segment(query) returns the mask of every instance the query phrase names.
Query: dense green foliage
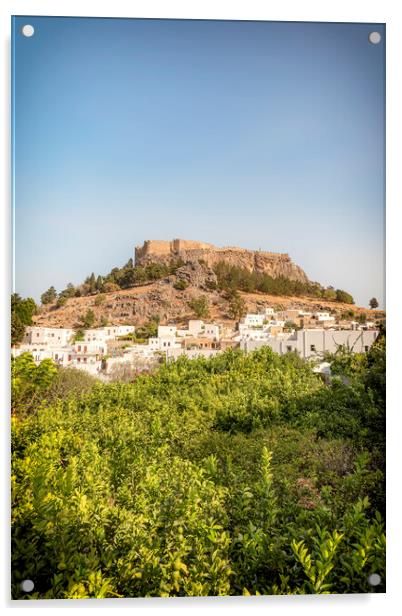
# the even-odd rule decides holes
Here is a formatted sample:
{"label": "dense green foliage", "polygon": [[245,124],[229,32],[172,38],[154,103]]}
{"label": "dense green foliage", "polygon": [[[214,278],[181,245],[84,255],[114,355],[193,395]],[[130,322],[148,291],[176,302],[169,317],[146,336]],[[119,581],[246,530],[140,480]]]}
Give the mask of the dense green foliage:
{"label": "dense green foliage", "polygon": [[32,325],[32,316],[37,313],[38,308],[34,300],[31,298],[22,299],[19,294],[15,293],[11,295],[11,343],[15,344],[22,341],[26,326]]}
{"label": "dense green foliage", "polygon": [[132,258],[121,268],[114,267],[106,276],[98,276],[96,279],[94,273],[85,280],[82,290],[82,294],[91,294],[99,292],[109,292],[112,290],[126,289],[137,285],[149,283],[173,274],[182,263],[181,261],[174,261],[168,265],[160,263],[150,263],[144,266],[134,266]]}
{"label": "dense green foliage", "polygon": [[348,293],[342,290],[338,289],[337,291],[336,289],[336,301],[337,301],[349,304],[354,304],[354,300],[352,296]]}
{"label": "dense green foliage", "polygon": [[205,295],[201,295],[194,298],[189,301],[188,305],[194,313],[197,318],[199,319],[208,317],[209,313],[209,304],[208,299]]}
{"label": "dense green foliage", "polygon": [[[131,259],[121,268],[115,267],[105,276],[100,275],[96,276],[94,272],[87,276],[82,284],[75,286],[70,282],[58,295],[56,290],[53,286],[43,293],[41,297],[42,304],[46,305],[57,300],[56,307],[59,308],[65,305],[70,298],[111,292],[153,282],[175,273],[176,271],[183,263],[182,259],[173,260],[168,265],[161,263],[150,263],[144,266],[134,266],[133,259]],[[176,288],[182,290],[186,288],[185,281],[177,281]]]}
{"label": "dense green foliage", "polygon": [[148,340],[149,338],[157,336],[158,328],[158,320],[154,319],[143,325],[136,328],[135,335],[133,338],[134,341]]}
{"label": "dense green foliage", "polygon": [[93,310],[89,308],[88,308],[85,314],[81,316],[78,324],[80,328],[87,329],[93,327],[95,323],[95,314]]}
{"label": "dense green foliage", "polygon": [[56,290],[54,286],[51,286],[50,288],[41,295],[41,301],[43,305],[45,305],[54,302],[57,298],[57,294]]}
{"label": "dense green foliage", "polygon": [[38,380],[38,395],[28,414],[17,406],[12,422],[13,546],[12,551],[13,597],[23,597],[19,584],[24,578],[36,581],[32,598],[128,597],[155,596],[371,592],[368,577],[372,572],[382,576],[377,591],[385,590],[384,485],[384,376],[385,348],[383,339],[364,357],[348,359],[345,351],[333,359],[335,373],[349,378],[345,385],[337,375],[328,386],[296,353],[281,357],[266,347],[248,356],[232,350],[208,360],[180,359],[130,383],[97,384],[84,393],[64,390],[62,396],[49,398],[52,383],[42,386]]}
{"label": "dense green foliage", "polygon": [[34,413],[45,397],[47,403],[52,403],[61,398],[65,398],[71,394],[81,394],[90,390],[97,381],[94,377],[82,371],[72,367],[65,368],[57,366],[52,360],[46,359],[36,365],[30,353],[24,353],[15,358],[11,358],[12,413],[21,418]]}
{"label": "dense green foliage", "polygon": [[244,268],[230,265],[222,260],[214,268],[218,281],[218,288],[226,291],[231,290],[238,290],[246,292],[260,292],[274,295],[293,296],[308,296],[349,303],[353,303],[353,299],[351,295],[341,290],[335,291],[332,287],[324,288],[319,284],[314,282],[303,282],[289,279],[281,276],[274,278],[262,272],[251,272]]}
{"label": "dense green foliage", "polygon": [[227,295],[228,303],[228,313],[230,317],[234,319],[239,320],[244,317],[247,312],[247,305],[244,299],[242,298],[237,290],[230,289]]}

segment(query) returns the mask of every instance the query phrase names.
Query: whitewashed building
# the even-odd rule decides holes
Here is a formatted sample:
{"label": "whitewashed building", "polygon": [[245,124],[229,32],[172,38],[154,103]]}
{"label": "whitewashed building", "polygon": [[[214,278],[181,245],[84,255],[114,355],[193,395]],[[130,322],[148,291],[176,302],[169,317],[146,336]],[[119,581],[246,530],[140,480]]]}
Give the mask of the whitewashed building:
{"label": "whitewashed building", "polygon": [[112,340],[117,338],[121,336],[126,336],[135,333],[135,326],[129,325],[121,325],[117,326],[105,326],[107,327],[88,329],[84,330],[84,342],[96,342],[103,343],[108,340]]}
{"label": "whitewashed building", "polygon": [[270,336],[267,340],[240,340],[240,348],[247,352],[255,350],[264,346],[268,346],[278,353],[282,355],[286,353],[296,351],[302,358],[320,357],[326,352],[335,353],[340,346],[344,346],[348,348],[353,352],[360,353],[368,352],[371,346],[378,336],[378,330],[355,331],[339,330],[314,329],[306,330],[299,330],[287,335]]}
{"label": "whitewashed building", "polygon": [[317,312],[316,311],[315,316],[318,322],[335,322],[335,317],[333,316],[328,312]]}
{"label": "whitewashed building", "polygon": [[22,344],[18,347],[14,347],[10,350],[13,357],[17,357],[24,353],[31,353],[36,364],[38,364],[45,359],[51,359],[56,363],[64,367],[68,366],[71,362],[72,356],[73,354],[72,347],[68,346],[62,346],[58,345],[52,346],[45,344],[35,345],[37,344]]}
{"label": "whitewashed building", "polygon": [[161,337],[175,337],[177,332],[177,327],[173,325],[159,325],[158,328],[158,335],[157,333],[158,338]]}
{"label": "whitewashed building", "polygon": [[259,314],[246,314],[244,318],[241,322],[243,324],[248,327],[262,327],[266,319],[266,315],[265,314],[261,314],[257,313]]}
{"label": "whitewashed building", "polygon": [[173,361],[177,359],[182,356],[185,356],[190,359],[194,359],[202,357],[207,358],[213,357],[222,352],[217,349],[195,349],[177,348],[173,348],[166,351],[166,361]]}
{"label": "whitewashed building", "polygon": [[152,337],[148,339],[148,343],[149,347],[155,351],[165,351],[169,348],[180,348],[181,346],[180,342],[178,342],[175,336],[163,335],[165,336]]}
{"label": "whitewashed building", "polygon": [[70,342],[74,335],[74,330],[67,328],[52,328],[46,327],[28,326],[25,330],[23,341],[26,344],[47,345],[49,344],[57,346],[65,346]]}

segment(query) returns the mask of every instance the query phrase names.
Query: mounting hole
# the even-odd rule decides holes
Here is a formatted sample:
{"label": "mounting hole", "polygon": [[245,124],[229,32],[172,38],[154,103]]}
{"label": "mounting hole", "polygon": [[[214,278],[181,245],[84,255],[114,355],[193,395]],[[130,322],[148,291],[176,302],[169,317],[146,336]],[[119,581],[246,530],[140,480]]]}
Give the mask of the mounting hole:
{"label": "mounting hole", "polygon": [[23,580],[21,583],[21,588],[23,592],[27,592],[27,593],[31,592],[34,588],[34,582],[31,580]]}
{"label": "mounting hole", "polygon": [[30,24],[25,24],[22,28],[22,34],[26,37],[31,37],[33,36],[35,31],[34,27]]}
{"label": "mounting hole", "polygon": [[370,33],[368,38],[369,38],[370,43],[374,44],[379,44],[381,41],[381,35],[379,32],[375,31]]}
{"label": "mounting hole", "polygon": [[368,581],[371,586],[377,586],[380,584],[381,580],[381,578],[379,574],[373,573],[368,576]]}

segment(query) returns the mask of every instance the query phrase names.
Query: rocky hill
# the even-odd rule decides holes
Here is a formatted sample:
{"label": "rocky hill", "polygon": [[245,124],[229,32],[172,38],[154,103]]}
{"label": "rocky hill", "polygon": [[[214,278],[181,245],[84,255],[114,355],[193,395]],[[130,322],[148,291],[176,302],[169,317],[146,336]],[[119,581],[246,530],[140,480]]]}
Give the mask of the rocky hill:
{"label": "rocky hill", "polygon": [[[176,269],[175,273],[153,282],[117,291],[69,298],[65,305],[59,308],[53,303],[43,307],[40,313],[34,318],[36,325],[55,327],[77,327],[82,317],[89,308],[95,313],[95,326],[99,326],[106,321],[111,324],[127,324],[142,325],[154,317],[159,317],[161,323],[185,324],[189,318],[195,318],[194,312],[189,306],[190,301],[205,295],[209,308],[209,315],[208,319],[223,323],[233,324],[234,320],[230,317],[228,300],[226,294],[215,287],[217,279],[214,270],[205,263],[194,260]],[[292,307],[308,310],[328,310],[334,313],[339,313],[352,309],[357,313],[363,311],[374,316],[384,314],[379,311],[370,311],[348,304],[307,297],[296,297],[240,292],[249,312],[255,312],[269,306],[286,309]],[[140,258],[147,258],[151,255],[144,255]]]}
{"label": "rocky hill", "polygon": [[165,264],[175,260],[180,260],[186,263],[202,262],[211,268],[221,261],[233,266],[243,268],[251,272],[265,273],[275,278],[281,276],[290,280],[305,282],[309,280],[305,272],[291,260],[288,254],[249,250],[236,247],[225,247],[221,248],[207,243],[188,240],[175,239],[171,241],[155,240],[146,240],[143,245],[135,248],[135,264],[143,266],[149,263],[160,262]]}

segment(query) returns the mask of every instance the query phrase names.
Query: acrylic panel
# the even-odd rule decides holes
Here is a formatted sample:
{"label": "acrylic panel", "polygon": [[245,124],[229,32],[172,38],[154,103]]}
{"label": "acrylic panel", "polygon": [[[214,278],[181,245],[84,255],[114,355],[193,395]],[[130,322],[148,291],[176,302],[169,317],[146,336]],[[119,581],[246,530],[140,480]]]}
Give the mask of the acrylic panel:
{"label": "acrylic panel", "polygon": [[385,286],[384,273],[385,163],[385,24],[188,20],[17,16],[12,19],[13,296],[11,301],[12,381],[12,598],[17,599],[123,598],[385,592]]}

